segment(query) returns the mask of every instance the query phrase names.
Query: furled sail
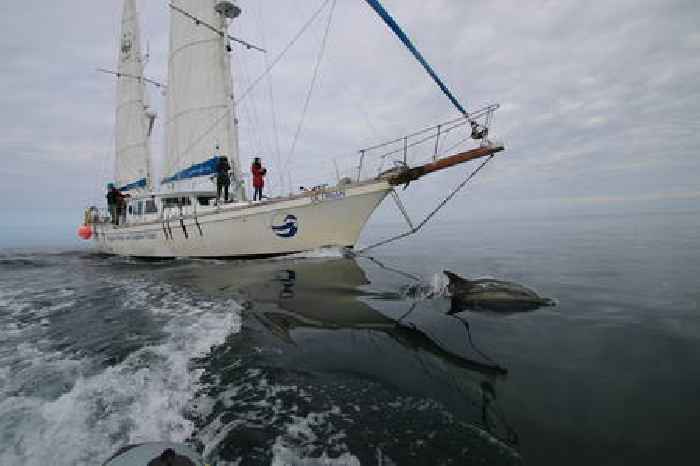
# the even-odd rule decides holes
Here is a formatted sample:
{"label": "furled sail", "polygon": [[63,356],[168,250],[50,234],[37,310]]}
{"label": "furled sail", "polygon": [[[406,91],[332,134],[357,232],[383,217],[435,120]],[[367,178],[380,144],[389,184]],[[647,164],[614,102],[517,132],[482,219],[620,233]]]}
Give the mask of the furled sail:
{"label": "furled sail", "polygon": [[245,199],[245,193],[240,183],[241,175],[238,153],[237,127],[235,120],[233,91],[227,40],[202,23],[221,31],[225,31],[227,19],[217,11],[218,2],[214,0],[173,0],[170,17],[170,46],[168,74],[167,127],[167,149],[164,184],[177,185],[181,188],[207,185],[209,176],[215,173],[219,156],[227,156],[233,169],[232,192],[239,199]]}
{"label": "furled sail", "polygon": [[134,0],[125,0],[124,2],[118,60],[115,148],[115,179],[117,188],[123,191],[145,189],[150,186],[150,154],[148,138],[149,128],[149,117],[147,113],[143,75],[144,60],[141,51],[140,29]]}

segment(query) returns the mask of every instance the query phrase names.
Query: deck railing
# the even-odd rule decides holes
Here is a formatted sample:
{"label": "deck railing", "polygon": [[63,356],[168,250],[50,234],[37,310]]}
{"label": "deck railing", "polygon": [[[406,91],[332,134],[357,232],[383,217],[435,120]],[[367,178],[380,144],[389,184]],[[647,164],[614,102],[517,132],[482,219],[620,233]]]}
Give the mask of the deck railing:
{"label": "deck railing", "polygon": [[[356,182],[377,177],[381,173],[398,165],[411,165],[426,163],[451,154],[470,141],[483,145],[487,143],[489,130],[492,124],[494,112],[500,107],[495,104],[483,107],[470,113],[468,118],[463,116],[449,120],[440,123],[391,140],[360,149],[357,154],[356,164],[341,171],[338,165],[339,159],[334,160],[336,174],[338,178],[345,177]],[[472,122],[477,123],[475,128]]]}

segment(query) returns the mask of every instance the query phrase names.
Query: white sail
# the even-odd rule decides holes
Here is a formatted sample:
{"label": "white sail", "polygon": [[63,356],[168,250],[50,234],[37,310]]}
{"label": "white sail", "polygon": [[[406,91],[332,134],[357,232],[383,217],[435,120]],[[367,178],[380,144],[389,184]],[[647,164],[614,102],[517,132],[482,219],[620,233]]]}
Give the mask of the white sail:
{"label": "white sail", "polygon": [[146,113],[145,88],[142,80],[144,63],[141,48],[139,21],[134,0],[124,0],[121,34],[119,44],[115,146],[115,180],[117,187],[124,191],[144,189],[150,186],[150,153],[148,141],[149,119]]}
{"label": "white sail", "polygon": [[245,199],[245,193],[240,183],[240,164],[238,154],[238,140],[235,119],[232,80],[226,39],[203,24],[199,24],[182,12],[193,16],[219,31],[225,31],[227,20],[215,10],[216,0],[174,0],[170,15],[170,47],[168,73],[167,128],[167,148],[164,183],[178,184],[180,189],[187,187],[193,188],[197,182],[210,186],[208,177],[214,173],[218,155],[228,156],[234,172],[232,183],[234,196],[241,200]]}

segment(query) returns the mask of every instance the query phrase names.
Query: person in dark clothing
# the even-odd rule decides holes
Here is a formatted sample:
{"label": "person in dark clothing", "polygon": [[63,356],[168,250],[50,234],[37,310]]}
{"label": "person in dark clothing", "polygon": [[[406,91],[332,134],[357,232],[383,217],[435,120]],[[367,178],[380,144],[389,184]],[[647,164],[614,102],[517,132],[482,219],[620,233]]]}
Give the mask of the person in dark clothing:
{"label": "person in dark clothing", "polygon": [[231,170],[231,166],[226,156],[219,156],[217,167],[217,203],[221,196],[222,188],[224,192],[224,202],[228,202],[230,181],[230,177],[229,172]]}
{"label": "person in dark clothing", "polygon": [[122,194],[111,182],[109,185],[109,190],[106,197],[113,225],[119,225],[121,217],[125,217],[126,207],[126,198],[130,196]]}
{"label": "person in dark clothing", "polygon": [[262,167],[261,160],[259,157],[256,157],[251,167],[251,170],[253,178],[253,182],[254,192],[253,201],[258,200],[262,200],[262,193],[264,185],[264,177],[266,174],[267,170]]}
{"label": "person in dark clothing", "polygon": [[107,199],[108,209],[110,213],[112,223],[115,225],[118,224],[118,217],[117,213],[118,203],[118,196],[119,192],[111,182],[108,186],[108,191],[106,197]]}

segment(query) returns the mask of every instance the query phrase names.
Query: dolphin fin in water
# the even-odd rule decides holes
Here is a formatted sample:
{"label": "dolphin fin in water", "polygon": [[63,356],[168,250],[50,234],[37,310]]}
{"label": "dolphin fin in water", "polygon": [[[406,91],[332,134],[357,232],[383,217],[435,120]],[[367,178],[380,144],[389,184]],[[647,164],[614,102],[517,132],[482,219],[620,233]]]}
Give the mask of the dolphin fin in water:
{"label": "dolphin fin in water", "polygon": [[452,307],[449,314],[459,313],[466,310],[479,311],[483,310],[504,313],[532,311],[541,307],[556,305],[552,299],[540,297],[536,292],[522,285],[516,283],[492,279],[481,279],[469,280],[449,271],[443,271],[449,281],[447,289],[452,301]]}

